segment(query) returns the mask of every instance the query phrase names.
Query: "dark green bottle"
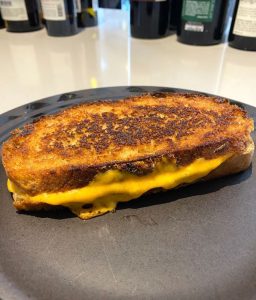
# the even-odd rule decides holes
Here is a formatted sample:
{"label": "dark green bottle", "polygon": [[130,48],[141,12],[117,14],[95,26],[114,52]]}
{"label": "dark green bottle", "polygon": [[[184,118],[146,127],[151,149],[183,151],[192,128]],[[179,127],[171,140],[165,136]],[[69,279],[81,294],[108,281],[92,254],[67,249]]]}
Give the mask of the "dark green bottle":
{"label": "dark green bottle", "polygon": [[179,25],[177,30],[178,40],[179,41],[186,44],[201,45],[209,45],[221,43],[223,34],[226,16],[228,5],[229,0],[183,0],[182,5],[181,17]]}
{"label": "dark green bottle", "polygon": [[169,34],[170,20],[170,0],[155,1],[157,0],[130,0],[130,22],[131,34],[133,37],[145,39],[155,39],[164,37]]}
{"label": "dark green bottle", "polygon": [[121,0],[98,0],[99,9],[100,8],[115,9],[121,9]]}
{"label": "dark green bottle", "polygon": [[176,30],[179,23],[180,17],[181,17],[181,13],[182,1],[180,0],[170,0],[170,30]]}

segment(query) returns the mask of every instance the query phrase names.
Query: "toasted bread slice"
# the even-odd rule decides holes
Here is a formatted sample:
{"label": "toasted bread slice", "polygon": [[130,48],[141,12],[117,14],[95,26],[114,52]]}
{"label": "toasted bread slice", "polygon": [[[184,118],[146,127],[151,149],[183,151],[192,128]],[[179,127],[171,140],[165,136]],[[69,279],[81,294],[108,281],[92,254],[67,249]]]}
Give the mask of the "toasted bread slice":
{"label": "toasted bread slice", "polygon": [[140,176],[151,173],[159,162],[165,159],[174,162],[178,166],[186,166],[200,158],[208,160],[227,155],[231,156],[217,168],[209,174],[208,178],[221,176],[240,171],[249,166],[254,147],[250,134],[253,129],[253,120],[249,118],[244,110],[224,99],[195,94],[184,94],[162,93],[160,94],[150,94],[114,101],[102,101],[87,103],[72,107],[54,115],[46,116],[13,132],[12,137],[3,145],[2,158],[7,175],[24,196],[16,195],[15,206],[19,209],[27,209],[49,207],[44,204],[37,204],[26,201],[25,195],[33,196],[44,193],[52,193],[68,191],[86,186],[99,174],[112,170],[116,170]]}

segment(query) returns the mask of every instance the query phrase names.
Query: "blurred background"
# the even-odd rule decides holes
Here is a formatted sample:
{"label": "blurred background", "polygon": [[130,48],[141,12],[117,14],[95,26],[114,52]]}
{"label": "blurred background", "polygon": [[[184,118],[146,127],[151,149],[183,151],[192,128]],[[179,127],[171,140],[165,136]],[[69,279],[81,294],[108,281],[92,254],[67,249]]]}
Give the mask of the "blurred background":
{"label": "blurred background", "polygon": [[1,17],[0,22],[0,113],[29,102],[53,95],[78,90],[101,87],[136,85],[147,85],[182,88],[211,93],[241,101],[256,106],[256,0],[109,0],[0,0]]}

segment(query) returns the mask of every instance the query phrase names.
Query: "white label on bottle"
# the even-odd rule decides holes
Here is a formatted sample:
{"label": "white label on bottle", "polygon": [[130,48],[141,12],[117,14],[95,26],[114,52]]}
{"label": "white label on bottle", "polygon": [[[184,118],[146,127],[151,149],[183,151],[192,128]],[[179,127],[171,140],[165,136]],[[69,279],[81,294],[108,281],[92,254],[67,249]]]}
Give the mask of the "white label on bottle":
{"label": "white label on bottle", "polygon": [[75,0],[75,2],[77,13],[81,13],[82,12],[81,7],[81,0]]}
{"label": "white label on bottle", "polygon": [[66,17],[64,0],[41,0],[42,7],[43,13],[43,17],[47,20],[66,20]]}
{"label": "white label on bottle", "polygon": [[27,10],[26,9],[25,0],[1,0],[0,3],[1,11],[3,19],[9,21],[24,21],[28,20]]}
{"label": "white label on bottle", "polygon": [[233,33],[240,36],[252,37],[256,37],[256,0],[240,0],[236,17]]}
{"label": "white label on bottle", "polygon": [[200,24],[199,22],[199,24],[190,22],[188,22],[185,24],[185,28],[183,28],[187,31],[202,32],[204,32],[204,24]]}

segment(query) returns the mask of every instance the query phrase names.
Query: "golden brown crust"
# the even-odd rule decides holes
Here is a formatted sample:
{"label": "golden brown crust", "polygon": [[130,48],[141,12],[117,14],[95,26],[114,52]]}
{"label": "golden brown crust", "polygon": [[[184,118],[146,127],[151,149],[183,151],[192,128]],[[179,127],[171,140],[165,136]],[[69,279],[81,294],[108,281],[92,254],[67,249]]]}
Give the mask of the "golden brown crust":
{"label": "golden brown crust", "polygon": [[57,114],[45,117],[31,124],[25,125],[23,129],[17,129],[9,140],[4,143],[2,151],[2,160],[8,176],[16,185],[31,195],[47,192],[63,191],[84,186],[90,182],[97,173],[112,169],[127,171],[134,174],[141,175],[152,171],[156,163],[164,157],[175,160],[180,166],[188,164],[198,157],[211,158],[228,153],[234,153],[239,155],[246,150],[250,142],[250,133],[253,129],[253,120],[248,118],[245,111],[223,99],[194,94],[149,94],[117,101],[102,101],[84,104],[67,109]]}

